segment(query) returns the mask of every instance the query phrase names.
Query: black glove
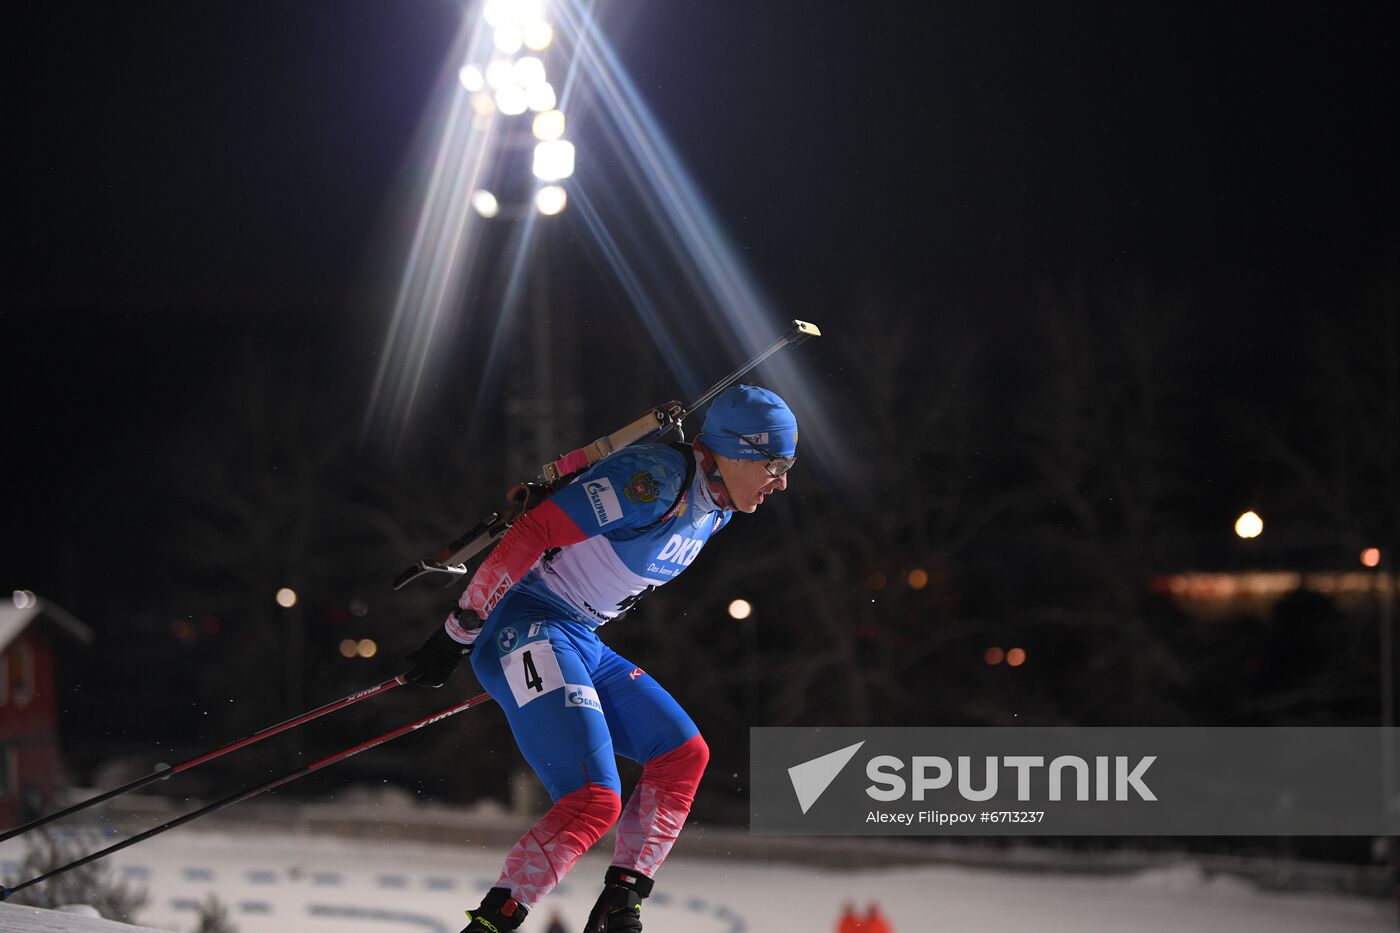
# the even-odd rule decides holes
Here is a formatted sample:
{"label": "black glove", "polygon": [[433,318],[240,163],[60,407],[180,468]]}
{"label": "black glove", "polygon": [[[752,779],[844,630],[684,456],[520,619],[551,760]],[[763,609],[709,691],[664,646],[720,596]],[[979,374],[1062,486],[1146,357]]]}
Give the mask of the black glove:
{"label": "black glove", "polygon": [[442,687],[462,658],[470,654],[473,646],[461,644],[448,635],[445,628],[437,628],[419,648],[404,657],[404,662],[412,666],[403,676],[404,683],[433,687]]}

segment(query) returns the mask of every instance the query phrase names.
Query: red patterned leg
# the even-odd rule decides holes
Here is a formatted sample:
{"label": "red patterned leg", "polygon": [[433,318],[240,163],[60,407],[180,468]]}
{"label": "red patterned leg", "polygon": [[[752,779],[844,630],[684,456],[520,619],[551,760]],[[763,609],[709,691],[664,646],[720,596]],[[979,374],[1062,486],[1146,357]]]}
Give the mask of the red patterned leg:
{"label": "red patterned leg", "polygon": [[656,757],[644,765],[643,774],[627,803],[618,825],[613,865],[652,877],[669,853],[683,826],[694,800],[694,796],[709,757],[708,747],[701,736],[697,735],[672,751]]}
{"label": "red patterned leg", "polygon": [[588,849],[617,821],[621,806],[620,796],[610,788],[600,785],[588,785],[560,798],[554,805],[514,846],[507,855],[498,886],[509,889],[513,898],[531,910],[554,888],[582,854]]}

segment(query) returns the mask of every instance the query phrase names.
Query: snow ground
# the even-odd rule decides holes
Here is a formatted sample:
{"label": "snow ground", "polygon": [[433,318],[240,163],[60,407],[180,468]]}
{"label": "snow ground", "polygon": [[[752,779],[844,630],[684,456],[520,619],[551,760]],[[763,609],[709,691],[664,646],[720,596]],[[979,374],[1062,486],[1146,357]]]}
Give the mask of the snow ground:
{"label": "snow ground", "polygon": [[101,919],[92,911],[74,908],[69,911],[59,911],[0,903],[0,931],[7,933],[125,933],[137,933],[140,928]]}
{"label": "snow ground", "polygon": [[[1277,933],[1395,929],[1389,904],[1359,898],[1266,892],[1231,877],[1208,878],[1191,865],[1114,877],[1034,873],[935,866],[845,871],[750,861],[689,858],[677,853],[658,877],[657,893],[645,906],[648,933],[767,933],[833,930],[844,903],[878,901],[898,932],[1034,930],[1041,931],[1217,931]],[[195,928],[194,906],[213,893],[228,906],[241,933],[456,933],[464,924],[464,913],[495,880],[503,851],[412,843],[387,843],[286,833],[181,831],[158,837],[111,857],[118,872],[148,886],[152,902],[138,919],[143,925],[187,933]],[[578,930],[591,905],[611,848],[583,859],[562,886],[531,915],[522,932],[542,932],[557,909],[567,929]],[[6,848],[0,863],[10,860],[14,850]]]}

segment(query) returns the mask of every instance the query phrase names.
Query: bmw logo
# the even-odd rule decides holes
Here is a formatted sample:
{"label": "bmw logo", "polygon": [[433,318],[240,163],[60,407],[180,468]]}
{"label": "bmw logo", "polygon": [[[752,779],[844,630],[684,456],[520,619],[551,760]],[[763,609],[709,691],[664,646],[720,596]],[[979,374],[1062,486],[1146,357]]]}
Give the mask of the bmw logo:
{"label": "bmw logo", "polygon": [[518,632],[512,627],[507,626],[498,633],[497,642],[499,647],[502,652],[507,653],[511,651],[516,645],[518,641]]}

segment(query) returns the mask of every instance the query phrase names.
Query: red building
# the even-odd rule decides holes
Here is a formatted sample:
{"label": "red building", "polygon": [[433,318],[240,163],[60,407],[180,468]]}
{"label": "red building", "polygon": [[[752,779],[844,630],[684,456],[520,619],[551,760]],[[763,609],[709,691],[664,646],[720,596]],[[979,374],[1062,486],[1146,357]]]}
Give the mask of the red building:
{"label": "red building", "polygon": [[67,612],[26,592],[16,592],[12,605],[0,605],[0,829],[11,827],[38,815],[51,805],[61,777],[57,730],[56,686],[52,639],[57,634],[86,644],[92,640],[92,631]]}

